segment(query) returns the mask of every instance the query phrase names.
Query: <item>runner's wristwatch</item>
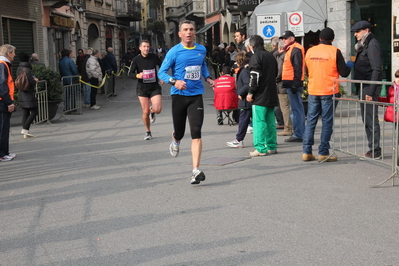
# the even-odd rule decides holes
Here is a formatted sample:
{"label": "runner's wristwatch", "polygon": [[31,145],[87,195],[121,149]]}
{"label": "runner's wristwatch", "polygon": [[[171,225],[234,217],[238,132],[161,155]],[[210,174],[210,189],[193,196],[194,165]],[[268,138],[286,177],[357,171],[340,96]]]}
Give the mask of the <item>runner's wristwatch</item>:
{"label": "runner's wristwatch", "polygon": [[176,79],[172,78],[169,79],[169,84],[174,85],[175,85],[176,81]]}

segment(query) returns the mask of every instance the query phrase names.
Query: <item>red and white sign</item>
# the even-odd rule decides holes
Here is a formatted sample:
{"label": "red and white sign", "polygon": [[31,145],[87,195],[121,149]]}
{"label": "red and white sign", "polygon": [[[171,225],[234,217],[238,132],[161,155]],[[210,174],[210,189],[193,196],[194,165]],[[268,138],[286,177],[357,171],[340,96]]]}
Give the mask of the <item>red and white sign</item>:
{"label": "red and white sign", "polygon": [[292,31],[295,35],[296,37],[300,36],[304,36],[303,16],[303,12],[301,11],[297,11],[293,12],[287,12],[287,18],[288,30]]}

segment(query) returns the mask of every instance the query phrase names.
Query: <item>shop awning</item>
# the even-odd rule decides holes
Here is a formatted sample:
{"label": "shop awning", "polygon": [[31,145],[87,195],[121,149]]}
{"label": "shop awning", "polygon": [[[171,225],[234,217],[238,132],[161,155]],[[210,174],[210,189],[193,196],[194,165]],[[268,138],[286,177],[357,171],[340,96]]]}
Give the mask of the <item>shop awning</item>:
{"label": "shop awning", "polygon": [[302,11],[304,19],[304,29],[305,33],[310,31],[317,32],[318,30],[322,30],[325,26],[325,21],[327,21],[327,5],[326,0],[266,0],[259,4],[255,9],[250,19],[249,36],[256,34],[255,32],[256,16],[258,15],[278,13],[287,12]]}
{"label": "shop awning", "polygon": [[207,31],[216,24],[220,22],[218,21],[214,22],[213,22],[206,25],[202,28],[195,33],[198,34],[203,33]]}

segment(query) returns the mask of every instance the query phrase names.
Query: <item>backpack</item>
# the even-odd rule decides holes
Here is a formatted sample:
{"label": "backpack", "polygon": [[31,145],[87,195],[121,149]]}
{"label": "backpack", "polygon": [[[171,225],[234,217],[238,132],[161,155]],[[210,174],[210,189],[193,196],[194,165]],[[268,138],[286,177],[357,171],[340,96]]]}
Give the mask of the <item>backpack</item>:
{"label": "backpack", "polygon": [[24,68],[20,73],[16,79],[15,79],[14,83],[16,88],[20,91],[25,92],[29,90],[30,86],[27,74],[26,73],[26,68]]}

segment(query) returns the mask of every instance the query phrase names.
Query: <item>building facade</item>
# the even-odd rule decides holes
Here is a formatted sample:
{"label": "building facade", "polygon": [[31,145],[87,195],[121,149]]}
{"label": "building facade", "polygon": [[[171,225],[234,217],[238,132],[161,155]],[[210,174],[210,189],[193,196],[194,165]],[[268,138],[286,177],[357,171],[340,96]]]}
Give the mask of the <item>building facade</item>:
{"label": "building facade", "polygon": [[[121,58],[129,46],[137,47],[141,39],[149,39],[155,49],[158,45],[171,47],[180,42],[178,35],[178,24],[184,20],[192,20],[196,22],[197,42],[208,45],[234,42],[234,33],[236,29],[242,28],[247,30],[249,36],[253,34],[255,27],[253,17],[258,14],[259,6],[268,6],[262,14],[270,12],[284,13],[298,11],[296,7],[308,6],[314,9],[321,6],[325,15],[324,21],[318,28],[305,31],[304,36],[297,39],[307,48],[318,43],[318,31],[327,26],[333,28],[336,36],[333,44],[341,49],[346,60],[355,55],[354,50],[355,39],[349,28],[358,20],[368,20],[372,25],[372,31],[382,47],[384,56],[383,79],[392,80],[392,75],[399,67],[399,31],[398,26],[399,0],[263,0],[208,0],[98,0],[14,0],[11,6],[7,0],[0,0],[0,44],[10,43],[17,47],[17,52],[38,53],[40,60],[53,69],[57,69],[60,51],[65,48],[73,50],[75,57],[78,49],[92,47],[103,52],[111,46],[117,59]],[[283,15],[283,30],[287,28],[287,18]],[[314,14],[304,14],[302,16],[312,18]],[[284,9],[278,9],[279,5],[285,5]],[[18,66],[18,58],[14,64]]]}
{"label": "building facade", "polygon": [[[23,52],[30,54],[36,51],[43,60],[45,52],[45,47],[42,46],[43,40],[41,36],[43,36],[42,17],[42,9],[40,0],[30,1],[18,0],[12,1],[12,5],[9,1],[4,0],[0,0],[1,11],[0,12],[0,45],[8,43],[11,44],[17,48],[16,53]],[[15,73],[19,63],[18,55],[16,56],[13,65],[13,73]]]}

